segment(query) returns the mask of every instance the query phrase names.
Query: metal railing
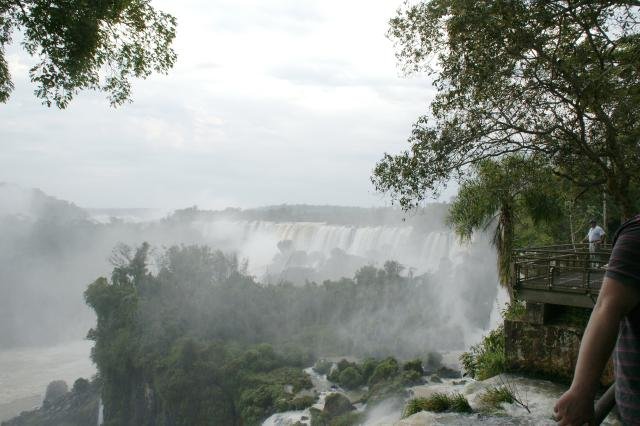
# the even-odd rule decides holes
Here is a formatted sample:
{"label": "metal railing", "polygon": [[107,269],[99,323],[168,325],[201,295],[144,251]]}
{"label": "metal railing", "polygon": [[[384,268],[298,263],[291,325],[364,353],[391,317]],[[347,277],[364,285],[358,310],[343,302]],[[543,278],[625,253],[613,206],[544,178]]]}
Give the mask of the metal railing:
{"label": "metal railing", "polygon": [[515,291],[526,289],[541,291],[586,294],[590,297],[597,297],[611,251],[611,245],[602,245],[594,252],[589,252],[589,244],[567,244],[542,247],[534,247],[514,250],[512,256],[512,283]]}

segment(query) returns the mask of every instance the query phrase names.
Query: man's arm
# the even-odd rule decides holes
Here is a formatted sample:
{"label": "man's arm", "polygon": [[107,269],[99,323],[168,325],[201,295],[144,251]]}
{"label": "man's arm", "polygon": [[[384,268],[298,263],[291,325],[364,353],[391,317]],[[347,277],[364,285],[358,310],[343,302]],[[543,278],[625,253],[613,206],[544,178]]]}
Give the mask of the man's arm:
{"label": "man's arm", "polygon": [[598,385],[599,379],[615,344],[621,319],[640,303],[640,290],[634,286],[628,285],[610,277],[605,277],[599,296],[582,339],[574,376],[570,389],[561,396],[555,407],[556,419],[560,425],[582,425],[593,421],[594,405],[594,400]]}

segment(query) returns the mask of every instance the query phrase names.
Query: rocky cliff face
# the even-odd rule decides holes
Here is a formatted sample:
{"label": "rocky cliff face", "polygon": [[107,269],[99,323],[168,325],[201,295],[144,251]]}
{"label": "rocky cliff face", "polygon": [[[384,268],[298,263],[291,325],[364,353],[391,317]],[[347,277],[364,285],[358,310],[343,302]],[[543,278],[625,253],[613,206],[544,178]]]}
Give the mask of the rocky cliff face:
{"label": "rocky cliff face", "polygon": [[[523,372],[527,374],[551,378],[557,381],[570,383],[573,376],[582,337],[584,330],[584,326],[552,324],[537,324],[521,320],[515,321],[505,319],[505,350],[508,370]],[[601,385],[607,386],[613,383],[613,366],[610,360],[601,379]]]}

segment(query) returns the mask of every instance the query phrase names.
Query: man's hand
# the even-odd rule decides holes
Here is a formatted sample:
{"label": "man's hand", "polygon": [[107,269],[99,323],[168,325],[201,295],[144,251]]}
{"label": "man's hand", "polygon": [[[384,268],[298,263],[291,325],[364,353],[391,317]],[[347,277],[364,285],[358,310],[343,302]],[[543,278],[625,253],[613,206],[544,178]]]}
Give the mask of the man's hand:
{"label": "man's hand", "polygon": [[561,396],[554,407],[555,419],[560,426],[581,426],[586,424],[590,425],[594,425],[594,395],[582,392],[576,391],[571,388]]}

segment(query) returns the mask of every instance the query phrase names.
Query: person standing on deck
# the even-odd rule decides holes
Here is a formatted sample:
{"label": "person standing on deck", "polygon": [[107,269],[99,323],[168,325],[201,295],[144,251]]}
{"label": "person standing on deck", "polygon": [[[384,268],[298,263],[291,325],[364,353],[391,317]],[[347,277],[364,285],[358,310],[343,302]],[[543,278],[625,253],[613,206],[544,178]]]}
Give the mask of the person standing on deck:
{"label": "person standing on deck", "polygon": [[598,298],[583,336],[572,383],[568,391],[563,394],[554,407],[555,419],[561,426],[592,424],[594,416],[594,401],[600,377],[614,347],[615,394],[616,404],[624,425],[640,425],[640,214],[622,225],[614,236],[612,253]]}
{"label": "person standing on deck", "polygon": [[590,222],[590,228],[587,235],[583,241],[588,241],[589,247],[590,256],[592,263],[592,267],[598,267],[598,253],[601,246],[604,242],[605,232],[603,228],[598,225],[596,220],[592,219]]}

